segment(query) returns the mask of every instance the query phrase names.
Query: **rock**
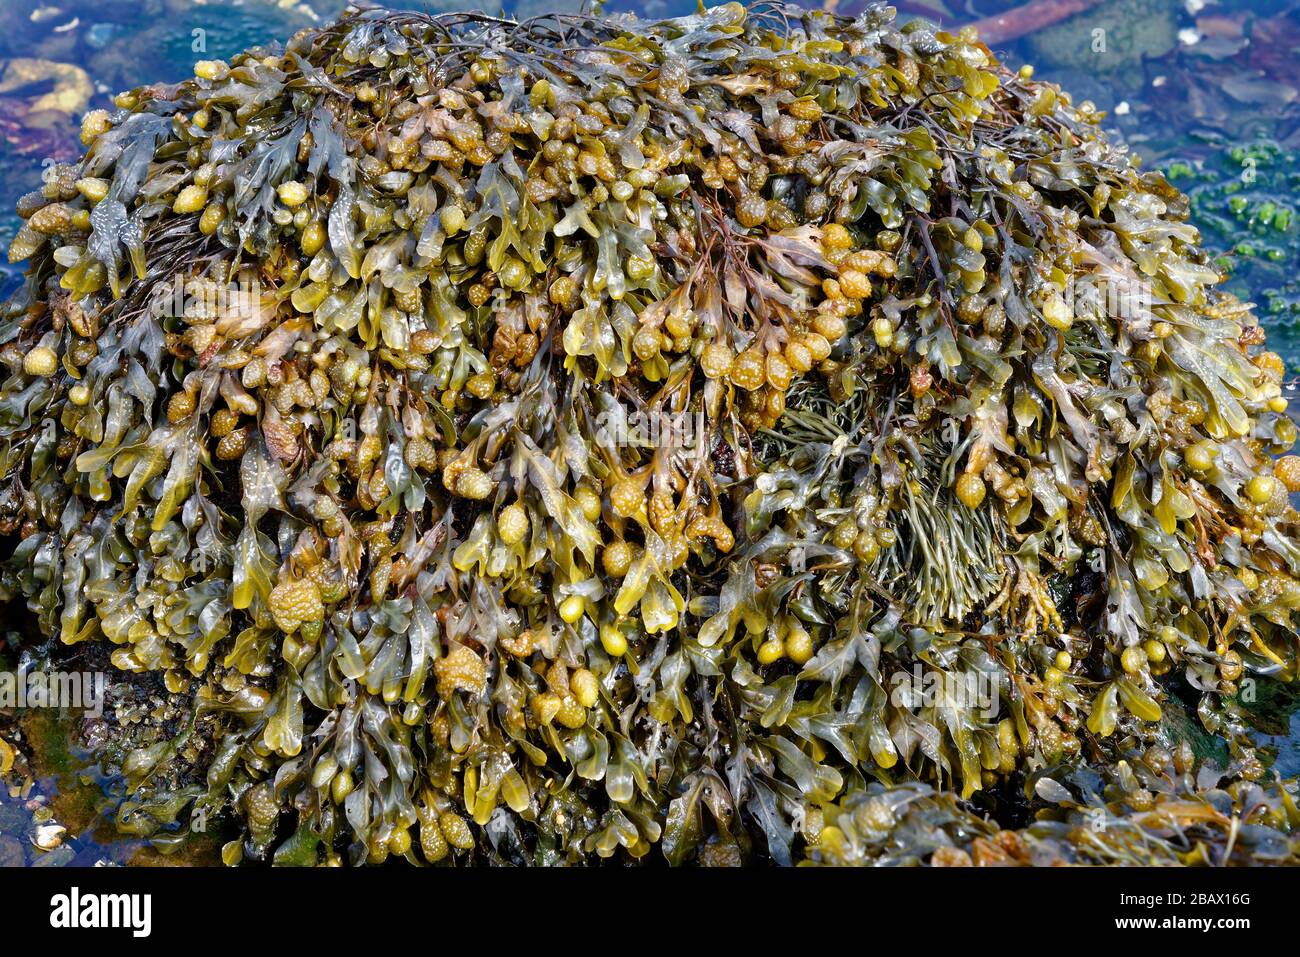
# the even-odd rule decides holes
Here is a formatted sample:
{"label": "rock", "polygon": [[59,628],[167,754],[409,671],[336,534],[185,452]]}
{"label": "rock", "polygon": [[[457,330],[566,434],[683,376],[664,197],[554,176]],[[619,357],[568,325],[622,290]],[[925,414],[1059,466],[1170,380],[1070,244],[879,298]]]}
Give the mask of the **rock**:
{"label": "rock", "polygon": [[43,851],[53,851],[62,846],[67,833],[66,828],[59,824],[51,823],[38,826],[33,834],[32,841],[33,845]]}
{"label": "rock", "polygon": [[113,40],[119,31],[117,24],[107,23],[97,23],[90,27],[86,35],[86,41],[93,49],[103,49]]}
{"label": "rock", "polygon": [[68,866],[77,855],[71,847],[65,845],[49,853],[37,857],[31,864],[35,867],[59,867]]}
{"label": "rock", "polygon": [[36,84],[53,83],[52,89],[34,98],[28,106],[31,112],[47,110],[65,114],[78,114],[85,110],[94,91],[93,85],[85,71],[74,65],[29,58],[13,58],[5,62],[0,73],[0,95]]}
{"label": "rock", "polygon": [[22,833],[29,824],[29,817],[20,806],[10,803],[0,802],[0,834],[13,834]]}
{"label": "rock", "polygon": [[21,867],[25,865],[25,852],[21,841],[6,835],[0,835],[0,868]]}

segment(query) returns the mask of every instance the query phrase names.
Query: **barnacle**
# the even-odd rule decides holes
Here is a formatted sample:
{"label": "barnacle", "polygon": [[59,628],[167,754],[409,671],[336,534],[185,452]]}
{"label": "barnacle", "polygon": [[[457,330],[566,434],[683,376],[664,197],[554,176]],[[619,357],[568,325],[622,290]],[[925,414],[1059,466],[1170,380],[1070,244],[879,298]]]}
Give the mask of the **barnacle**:
{"label": "barnacle", "polygon": [[[873,4],[859,17],[730,3],[662,23],[578,13],[523,21],[365,10],[271,48],[196,65],[192,81],[134,91],[84,120],[85,156],[23,202],[10,258],[30,260],[26,284],[0,312],[0,521],[18,540],[0,579],[63,644],[103,643],[120,670],[161,672],[213,730],[212,768],[184,800],[231,812],[244,832],[226,856],[291,862],[465,859],[558,862],[662,851],[668,860],[856,863],[909,858],[898,832],[939,822],[956,842],[928,863],[1121,856],[1121,845],[1069,848],[1070,813],[1017,834],[970,823],[960,798],[1093,761],[1125,783],[1132,749],[1164,740],[1176,675],[1199,695],[1198,718],[1226,741],[1239,785],[1260,774],[1232,697],[1251,674],[1295,675],[1300,519],[1285,497],[1300,484],[1292,444],[1277,364],[1249,307],[1220,291],[1178,191],[1128,158],[1063,91],[1005,71],[975,37],[894,24],[890,9]],[[1153,779],[1100,811],[1144,821],[1191,812]],[[1271,794],[1269,826],[1289,832],[1296,818]]]}

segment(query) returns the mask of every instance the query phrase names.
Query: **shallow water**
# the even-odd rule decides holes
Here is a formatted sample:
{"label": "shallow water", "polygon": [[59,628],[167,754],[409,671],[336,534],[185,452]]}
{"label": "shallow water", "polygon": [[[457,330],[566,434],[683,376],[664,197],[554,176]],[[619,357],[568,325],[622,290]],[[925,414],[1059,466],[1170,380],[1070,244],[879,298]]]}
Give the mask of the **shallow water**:
{"label": "shallow water", "polygon": [[[1069,20],[989,43],[1012,67],[1032,62],[1041,78],[1052,80],[1109,113],[1105,125],[1193,198],[1194,221],[1230,278],[1230,288],[1257,303],[1273,346],[1288,362],[1293,396],[1300,369],[1300,96],[1300,0],[1109,0]],[[331,18],[343,9],[346,0],[0,0],[0,209],[0,240],[6,247],[18,221],[10,212],[14,199],[39,185],[42,167],[78,156],[78,122],[85,109],[108,105],[113,93],[147,83],[176,81],[188,75],[196,59],[223,58]],[[93,769],[90,755],[70,745],[75,716],[43,713],[22,723],[28,750],[37,752],[30,789],[15,795],[0,791],[0,863],[150,863],[158,860],[138,842],[116,839],[100,810],[115,785]],[[1286,776],[1300,774],[1300,714],[1295,691],[1273,690],[1260,705],[1259,743],[1277,751],[1275,769]],[[904,17],[927,14],[951,29],[1021,4],[1010,0],[900,0],[896,5]],[[46,854],[31,847],[31,833],[49,813],[70,829],[62,849]],[[631,9],[652,18],[691,12],[695,0],[617,1],[606,9]],[[570,0],[523,0],[505,7],[522,17],[546,8],[580,6]],[[472,1],[394,3],[389,6],[426,11],[476,8]],[[193,861],[214,861],[212,840],[187,848]],[[17,272],[0,264],[0,296],[16,283]],[[12,716],[0,711],[0,734],[13,739]],[[840,0],[839,12],[854,12],[855,2]]]}
{"label": "shallow water", "polygon": [[[156,847],[142,838],[131,837],[118,829],[115,817],[127,791],[120,777],[105,773],[80,731],[97,719],[92,711],[46,708],[0,708],[0,752],[7,744],[17,752],[0,753],[0,773],[10,759],[14,765],[0,776],[0,866],[154,866],[167,863],[218,864],[222,837],[216,825],[207,834],[193,833],[179,843],[166,842]],[[0,633],[0,673],[44,670],[43,649],[32,655],[34,627],[22,627],[25,645],[16,631]],[[32,618],[21,609],[0,604],[0,623],[31,626]],[[37,844],[49,842],[42,832],[55,827],[64,829],[51,848],[43,849]],[[76,658],[59,664],[60,670],[83,670],[88,665],[76,663]],[[16,648],[27,647],[29,656],[21,659]]]}

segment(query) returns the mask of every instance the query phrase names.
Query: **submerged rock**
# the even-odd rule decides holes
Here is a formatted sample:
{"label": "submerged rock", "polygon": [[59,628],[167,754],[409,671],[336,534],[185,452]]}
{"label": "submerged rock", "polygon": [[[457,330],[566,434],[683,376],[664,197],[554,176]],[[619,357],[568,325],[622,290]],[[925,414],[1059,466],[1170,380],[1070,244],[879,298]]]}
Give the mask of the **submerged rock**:
{"label": "submerged rock", "polygon": [[66,829],[61,825],[53,823],[39,824],[33,832],[32,842],[35,847],[42,851],[54,851],[62,846],[67,833]]}
{"label": "submerged rock", "polygon": [[40,93],[30,100],[27,108],[33,113],[47,111],[63,114],[75,114],[85,110],[94,92],[93,84],[84,70],[74,65],[31,58],[14,58],[0,61],[0,96],[5,96],[23,88],[49,86],[48,91]]}
{"label": "submerged rock", "polygon": [[8,835],[0,834],[0,868],[22,867],[25,863],[25,854],[22,843],[18,840]]}

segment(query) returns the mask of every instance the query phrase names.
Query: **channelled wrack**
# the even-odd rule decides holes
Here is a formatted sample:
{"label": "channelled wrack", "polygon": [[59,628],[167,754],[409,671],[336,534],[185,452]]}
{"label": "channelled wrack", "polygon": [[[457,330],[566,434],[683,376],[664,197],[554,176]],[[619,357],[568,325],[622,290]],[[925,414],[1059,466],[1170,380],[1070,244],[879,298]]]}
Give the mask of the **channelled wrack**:
{"label": "channelled wrack", "polygon": [[[197,65],[193,80],[127,92],[83,121],[85,155],[21,201],[11,260],[30,260],[26,281],[0,318],[0,530],[16,542],[1,579],[63,643],[107,642],[117,669],[160,673],[214,732],[200,809],[232,812],[244,827],[225,855],[301,863],[384,859],[560,862],[661,853],[670,861],[869,860],[904,808],[879,786],[920,780],[965,799],[1027,779],[1032,802],[1061,797],[1052,769],[1096,766],[1137,812],[1184,793],[1191,760],[1171,732],[1171,708],[1225,740],[1242,800],[1263,772],[1232,696],[1255,673],[1294,674],[1300,583],[1299,463],[1280,391],[1281,368],[1248,306],[1219,291],[1180,193],[1098,132],[1100,114],[1054,87],[1005,70],[972,35],[951,36],[874,6],[855,20],[786,6],[728,4],[672,21],[555,13],[519,23],[477,15],[361,12],[277,46]],[[140,788],[166,778],[166,750],[131,763]],[[1295,804],[1277,798],[1254,822],[1289,834]],[[1025,854],[1042,839],[990,836],[979,854]],[[956,804],[916,804],[958,821]]]}

